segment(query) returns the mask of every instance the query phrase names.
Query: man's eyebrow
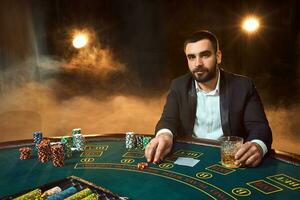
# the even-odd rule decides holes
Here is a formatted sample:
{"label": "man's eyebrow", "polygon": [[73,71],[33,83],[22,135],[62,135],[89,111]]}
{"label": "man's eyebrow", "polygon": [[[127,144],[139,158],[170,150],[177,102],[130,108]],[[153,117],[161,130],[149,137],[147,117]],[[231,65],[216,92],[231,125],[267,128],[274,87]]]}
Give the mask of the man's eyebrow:
{"label": "man's eyebrow", "polygon": [[198,54],[199,55],[207,55],[211,54],[211,51],[209,50],[204,50],[204,51],[197,53],[191,53],[186,55],[187,57],[194,56]]}
{"label": "man's eyebrow", "polygon": [[210,50],[206,50],[199,53],[201,55],[206,55],[211,54],[211,51]]}
{"label": "man's eyebrow", "polygon": [[188,57],[197,55],[195,54],[191,54],[193,53],[185,55]]}

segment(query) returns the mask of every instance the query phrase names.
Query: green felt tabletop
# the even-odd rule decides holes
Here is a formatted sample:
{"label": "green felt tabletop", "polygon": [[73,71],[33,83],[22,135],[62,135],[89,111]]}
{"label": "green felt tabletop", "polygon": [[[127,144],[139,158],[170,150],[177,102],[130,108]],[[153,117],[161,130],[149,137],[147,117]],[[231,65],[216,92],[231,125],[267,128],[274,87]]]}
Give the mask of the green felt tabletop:
{"label": "green felt tabletop", "polygon": [[[77,152],[73,154],[72,158],[65,160],[65,166],[57,168],[53,166],[51,161],[43,164],[38,161],[36,151],[34,150],[30,159],[24,160],[19,160],[19,147],[5,148],[0,150],[0,197],[10,195],[46,184],[69,176],[74,175],[115,192],[121,196],[125,196],[135,200],[141,199],[145,200],[156,199],[263,199],[298,199],[300,195],[300,179],[299,166],[286,163],[272,158],[267,158],[258,168],[247,168],[229,169],[225,168],[220,165],[220,151],[218,147],[207,146],[180,142],[176,143],[172,152],[168,159],[157,165],[151,164],[145,170],[139,170],[136,166],[138,162],[145,162],[143,151],[138,149],[132,150],[126,150],[124,139],[106,139],[108,140],[89,141],[84,152]],[[174,164],[174,160],[178,157],[189,157],[200,160],[194,167],[182,166]]]}

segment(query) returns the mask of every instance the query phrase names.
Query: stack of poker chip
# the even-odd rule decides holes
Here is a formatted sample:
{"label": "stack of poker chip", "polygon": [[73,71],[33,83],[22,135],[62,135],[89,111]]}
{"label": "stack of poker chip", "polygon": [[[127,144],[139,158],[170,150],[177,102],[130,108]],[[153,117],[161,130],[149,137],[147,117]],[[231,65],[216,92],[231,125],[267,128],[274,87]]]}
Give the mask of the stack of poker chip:
{"label": "stack of poker chip", "polygon": [[44,163],[49,161],[50,159],[51,154],[50,147],[50,140],[46,139],[43,139],[38,145],[38,158],[40,162]]}
{"label": "stack of poker chip", "polygon": [[60,167],[64,166],[64,153],[63,146],[60,144],[59,143],[51,145],[52,159],[53,165],[56,167]]}
{"label": "stack of poker chip", "polygon": [[141,135],[136,135],[136,147],[140,149],[143,149],[143,136]]}
{"label": "stack of poker chip", "polygon": [[143,139],[143,148],[145,148],[149,142],[150,142],[152,138],[148,136],[144,136]]}
{"label": "stack of poker chip", "polygon": [[82,199],[83,200],[98,200],[99,199],[99,195],[95,193],[93,193],[88,196]]}
{"label": "stack of poker chip", "polygon": [[20,160],[22,160],[29,159],[31,151],[31,148],[27,147],[23,147],[19,149],[20,155]]}
{"label": "stack of poker chip", "polygon": [[44,192],[41,196],[42,198],[40,199],[45,199],[50,196],[58,193],[62,191],[62,189],[60,187],[56,186]]}
{"label": "stack of poker chip", "polygon": [[65,198],[70,196],[77,192],[77,189],[73,186],[70,187],[60,192],[50,196],[45,199],[48,200],[56,200],[65,199]]}
{"label": "stack of poker chip", "polygon": [[43,139],[42,132],[38,131],[37,131],[33,133],[33,140],[37,149],[38,145],[41,141]]}
{"label": "stack of poker chip", "polygon": [[29,192],[19,197],[13,199],[16,200],[24,200],[31,199],[29,200],[34,199],[40,199],[41,197],[41,191],[40,189],[36,189],[34,190]]}
{"label": "stack of poker chip", "polygon": [[126,132],[125,141],[125,142],[126,149],[131,149],[136,148],[136,140],[135,133],[133,132]]}
{"label": "stack of poker chip", "polygon": [[73,136],[73,145],[75,142],[75,146],[74,146],[77,151],[83,151],[84,149],[85,143],[85,139],[83,135],[81,134],[76,134],[74,135]]}
{"label": "stack of poker chip", "polygon": [[75,128],[72,130],[73,142],[73,147],[76,147],[76,140],[74,139],[74,135],[81,134],[81,128]]}
{"label": "stack of poker chip", "polygon": [[65,158],[71,158],[72,156],[72,149],[71,151],[72,145],[72,138],[67,136],[63,136],[61,139],[61,143],[63,146],[64,150]]}
{"label": "stack of poker chip", "polygon": [[73,195],[66,198],[64,199],[67,200],[76,200],[81,199],[90,195],[93,193],[91,189],[87,188],[84,189],[74,194]]}

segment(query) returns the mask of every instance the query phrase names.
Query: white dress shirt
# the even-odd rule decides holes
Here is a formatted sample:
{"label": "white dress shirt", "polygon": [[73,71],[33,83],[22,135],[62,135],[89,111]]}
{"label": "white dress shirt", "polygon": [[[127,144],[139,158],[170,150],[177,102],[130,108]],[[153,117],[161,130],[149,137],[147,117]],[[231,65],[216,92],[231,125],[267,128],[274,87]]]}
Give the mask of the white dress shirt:
{"label": "white dress shirt", "polygon": [[196,116],[194,126],[194,135],[199,138],[212,139],[217,139],[223,136],[223,131],[221,126],[220,107],[219,108],[220,103],[219,92],[220,72],[218,71],[219,73],[217,83],[215,89],[209,92],[206,92],[202,90],[199,86],[195,80],[195,85],[197,96],[197,105]]}

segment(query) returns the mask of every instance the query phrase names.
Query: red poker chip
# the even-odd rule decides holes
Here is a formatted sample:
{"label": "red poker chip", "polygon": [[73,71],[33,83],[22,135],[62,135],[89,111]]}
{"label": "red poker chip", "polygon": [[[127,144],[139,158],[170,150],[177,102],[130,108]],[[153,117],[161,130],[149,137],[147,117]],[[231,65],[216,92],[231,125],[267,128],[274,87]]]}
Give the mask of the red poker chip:
{"label": "red poker chip", "polygon": [[29,159],[30,158],[31,148],[29,147],[23,147],[19,149],[20,155],[19,159],[20,158],[22,160]]}
{"label": "red poker chip", "polygon": [[139,169],[143,169],[142,170],[146,168],[147,166],[148,168],[148,163],[145,162],[141,162],[137,164],[137,168]]}

